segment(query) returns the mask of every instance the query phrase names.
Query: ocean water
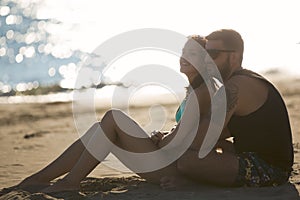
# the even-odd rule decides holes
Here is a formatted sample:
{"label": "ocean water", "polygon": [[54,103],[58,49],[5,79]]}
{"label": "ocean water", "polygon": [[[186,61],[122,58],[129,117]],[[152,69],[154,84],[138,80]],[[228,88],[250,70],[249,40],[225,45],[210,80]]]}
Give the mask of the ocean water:
{"label": "ocean water", "polygon": [[[74,38],[70,39],[73,33],[80,33],[84,36],[83,41],[88,37],[83,30],[87,22],[76,18],[74,23],[67,17],[60,14],[65,12],[69,14],[75,11],[73,6],[63,8],[64,1],[62,1],[61,6],[53,7],[54,4],[47,2],[52,5],[48,8],[47,3],[37,0],[26,1],[2,0],[0,6],[0,103],[44,102],[63,101],[73,101],[75,84],[80,73],[85,73],[87,78],[78,87],[84,88],[98,88],[93,90],[95,99],[103,101],[102,105],[111,105],[111,100],[117,87],[120,94],[128,94],[128,92],[134,92],[126,101],[144,102],[148,99],[155,99],[159,102],[169,99],[169,102],[177,102],[184,97],[184,87],[188,84],[184,78],[170,78],[169,83],[172,87],[162,87],[150,83],[142,86],[135,82],[139,77],[131,77],[131,80],[122,81],[120,77],[128,72],[121,71],[127,67],[125,62],[121,63],[121,68],[118,68],[118,63],[114,66],[110,66],[111,72],[104,73],[106,65],[105,61],[100,58],[96,64],[90,64],[90,68],[86,68],[84,72],[81,69],[93,55],[90,50],[77,41],[76,45],[74,45]],[[299,63],[291,62],[286,62],[286,65],[267,65],[263,67],[252,65],[246,59],[246,65],[250,65],[252,69],[265,74],[284,74],[288,76],[300,77]],[[162,64],[165,57],[170,57],[169,62],[165,65],[172,65],[177,74],[179,69],[178,61],[178,57],[170,56],[165,54],[161,54],[155,57],[157,63]],[[138,57],[143,59],[144,64],[149,64],[150,61],[146,62],[147,56],[136,55],[131,61]],[[292,52],[300,52],[300,45],[292,45]],[[77,8],[84,4],[79,0],[74,7]],[[134,65],[142,65],[143,63],[134,62]],[[153,97],[154,94],[162,96]],[[167,94],[169,97],[162,97]],[[177,89],[172,88],[175,85]],[[84,14],[88,13],[87,9]]]}

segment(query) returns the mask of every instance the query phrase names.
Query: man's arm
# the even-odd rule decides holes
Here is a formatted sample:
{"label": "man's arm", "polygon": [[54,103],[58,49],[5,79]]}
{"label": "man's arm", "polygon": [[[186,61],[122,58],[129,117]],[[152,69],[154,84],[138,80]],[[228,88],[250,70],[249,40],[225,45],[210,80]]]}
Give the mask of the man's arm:
{"label": "man's arm", "polygon": [[[222,93],[216,94],[215,99],[211,102],[215,103],[215,109],[225,112],[220,114],[225,116],[225,120],[219,120],[211,119],[211,115],[207,115],[202,117],[200,122],[198,131],[196,136],[191,146],[191,149],[198,151],[201,149],[205,154],[213,149],[218,141],[223,140],[230,137],[227,129],[227,125],[230,120],[232,116],[237,110],[239,107],[239,103],[241,94],[240,89],[240,78],[233,78],[228,81],[222,89],[227,93]],[[222,98],[222,95],[226,95],[226,98]],[[220,102],[224,100],[227,102]],[[222,92],[221,90],[217,92]],[[226,108],[223,107],[226,106]]]}

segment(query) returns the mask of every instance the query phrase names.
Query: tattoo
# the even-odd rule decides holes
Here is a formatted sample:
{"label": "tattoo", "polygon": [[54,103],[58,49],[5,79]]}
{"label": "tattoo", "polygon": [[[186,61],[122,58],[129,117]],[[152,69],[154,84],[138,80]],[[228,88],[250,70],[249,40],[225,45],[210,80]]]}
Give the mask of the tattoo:
{"label": "tattoo", "polygon": [[226,86],[225,90],[226,90],[227,108],[227,112],[229,112],[237,105],[238,99],[238,86],[234,85],[235,84],[231,84],[227,86]]}

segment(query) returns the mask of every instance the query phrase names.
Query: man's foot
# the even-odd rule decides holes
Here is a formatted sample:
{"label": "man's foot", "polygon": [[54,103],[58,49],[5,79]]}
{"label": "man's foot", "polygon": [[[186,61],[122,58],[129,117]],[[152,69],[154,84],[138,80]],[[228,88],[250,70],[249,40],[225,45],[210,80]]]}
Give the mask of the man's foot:
{"label": "man's foot", "polygon": [[41,192],[46,193],[54,193],[58,192],[75,191],[79,191],[80,189],[80,185],[79,183],[75,184],[67,181],[68,180],[62,179],[58,181],[52,185],[42,190],[41,191]]}
{"label": "man's foot", "polygon": [[161,185],[162,189],[169,190],[176,190],[181,189],[186,186],[190,185],[195,184],[194,182],[182,176],[165,176],[160,179],[160,187]]}

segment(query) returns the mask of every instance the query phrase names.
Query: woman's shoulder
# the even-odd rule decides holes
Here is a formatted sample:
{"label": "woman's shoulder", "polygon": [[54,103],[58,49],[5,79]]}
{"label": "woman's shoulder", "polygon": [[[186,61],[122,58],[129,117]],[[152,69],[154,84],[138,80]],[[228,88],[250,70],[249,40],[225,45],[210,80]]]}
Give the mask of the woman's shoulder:
{"label": "woman's shoulder", "polygon": [[204,112],[207,108],[210,108],[211,99],[211,95],[212,96],[214,95],[210,93],[209,89],[206,84],[203,84],[198,87],[194,89],[194,94],[195,94],[197,98],[198,104],[199,105],[201,110],[203,110],[200,112]]}

